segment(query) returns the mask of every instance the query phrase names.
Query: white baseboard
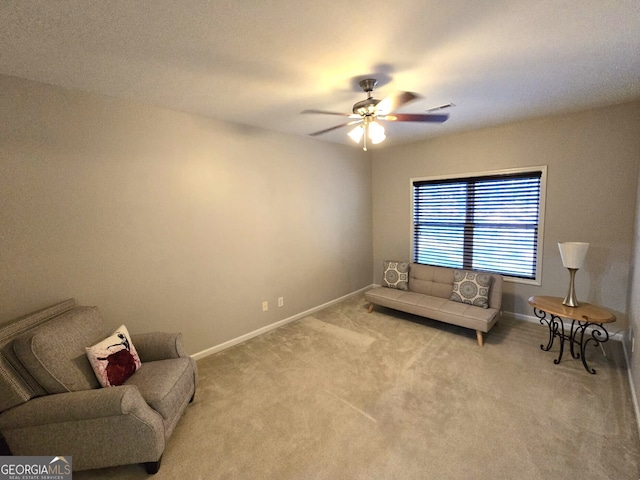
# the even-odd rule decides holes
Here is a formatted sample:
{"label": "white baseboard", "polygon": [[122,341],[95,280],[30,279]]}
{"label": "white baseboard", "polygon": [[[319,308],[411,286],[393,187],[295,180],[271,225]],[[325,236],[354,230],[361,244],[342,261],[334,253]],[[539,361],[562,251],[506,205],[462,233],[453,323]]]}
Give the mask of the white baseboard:
{"label": "white baseboard", "polygon": [[639,435],[640,435],[640,407],[632,375],[631,364],[631,360],[630,356],[627,351],[626,342],[623,342],[623,348],[627,371],[628,380],[631,392],[633,406]]}
{"label": "white baseboard", "polygon": [[198,360],[246,341],[250,339],[268,332],[284,325],[305,317],[330,306],[352,297],[358,295],[371,288],[374,285],[370,285],[361,289],[305,311],[295,315],[276,322],[238,337],[191,355],[195,360]]}

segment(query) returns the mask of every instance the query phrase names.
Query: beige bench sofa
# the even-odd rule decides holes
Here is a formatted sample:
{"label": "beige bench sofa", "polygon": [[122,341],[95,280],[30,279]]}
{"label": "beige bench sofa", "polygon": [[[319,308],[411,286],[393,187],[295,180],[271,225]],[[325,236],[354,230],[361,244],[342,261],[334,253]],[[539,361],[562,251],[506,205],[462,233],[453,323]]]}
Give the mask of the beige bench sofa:
{"label": "beige bench sofa", "polygon": [[[478,344],[482,346],[484,342],[483,334],[490,330],[500,317],[502,296],[503,279],[501,275],[493,274],[484,274],[491,277],[487,299],[487,308],[465,303],[461,303],[460,298],[456,296],[458,301],[450,300],[454,292],[455,274],[456,270],[451,268],[431,266],[411,263],[402,265],[408,266],[407,281],[398,281],[395,285],[375,287],[365,292],[365,299],[370,303],[369,314],[373,311],[374,305],[378,305],[463,327],[472,329],[476,331]],[[461,287],[460,272],[456,288]],[[388,271],[386,267],[389,262],[385,262],[385,276]],[[383,285],[388,284],[383,280]]]}

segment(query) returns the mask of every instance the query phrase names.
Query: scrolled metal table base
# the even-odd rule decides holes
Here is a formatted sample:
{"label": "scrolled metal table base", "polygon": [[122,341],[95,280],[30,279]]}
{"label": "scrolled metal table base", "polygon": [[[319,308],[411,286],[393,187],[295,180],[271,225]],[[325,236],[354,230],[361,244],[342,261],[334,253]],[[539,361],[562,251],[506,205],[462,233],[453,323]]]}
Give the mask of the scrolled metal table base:
{"label": "scrolled metal table base", "polygon": [[[604,326],[600,323],[585,321],[572,320],[570,331],[566,333],[564,323],[560,317],[554,314],[548,313],[534,306],[534,313],[540,320],[540,324],[547,324],[549,331],[549,339],[546,346],[541,343],[540,348],[544,351],[549,351],[553,345],[556,337],[560,338],[560,350],[558,358],[553,360],[555,365],[559,364],[563,356],[565,340],[569,342],[571,356],[575,359],[581,359],[584,368],[591,374],[596,374],[595,369],[589,367],[586,360],[585,351],[587,346],[591,341],[596,348],[602,343],[608,341],[609,335]],[[586,330],[591,327],[590,331]]]}

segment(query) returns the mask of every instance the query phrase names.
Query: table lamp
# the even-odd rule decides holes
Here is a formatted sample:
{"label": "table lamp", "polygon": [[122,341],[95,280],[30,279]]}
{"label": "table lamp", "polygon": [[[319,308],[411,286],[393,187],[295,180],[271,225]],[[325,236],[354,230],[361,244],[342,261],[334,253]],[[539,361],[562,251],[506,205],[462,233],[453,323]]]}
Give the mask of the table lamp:
{"label": "table lamp", "polygon": [[578,304],[575,293],[574,284],[575,274],[578,269],[582,267],[589,245],[589,243],[575,242],[562,242],[558,244],[563,264],[570,271],[570,282],[569,289],[565,298],[563,304],[570,307],[577,307]]}

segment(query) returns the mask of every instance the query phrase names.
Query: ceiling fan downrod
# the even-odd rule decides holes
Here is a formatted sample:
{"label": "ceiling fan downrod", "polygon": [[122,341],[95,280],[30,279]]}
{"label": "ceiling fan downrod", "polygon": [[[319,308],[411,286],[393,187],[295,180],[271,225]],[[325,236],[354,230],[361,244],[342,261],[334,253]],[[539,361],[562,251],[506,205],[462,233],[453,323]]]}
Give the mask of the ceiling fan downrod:
{"label": "ceiling fan downrod", "polygon": [[359,85],[367,95],[367,99],[355,103],[353,107],[352,112],[363,117],[371,116],[375,114],[375,109],[379,101],[372,97],[372,92],[375,88],[378,80],[371,78],[360,80]]}

